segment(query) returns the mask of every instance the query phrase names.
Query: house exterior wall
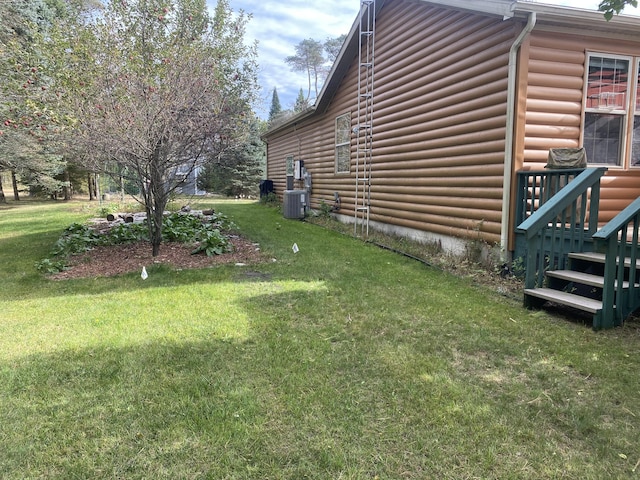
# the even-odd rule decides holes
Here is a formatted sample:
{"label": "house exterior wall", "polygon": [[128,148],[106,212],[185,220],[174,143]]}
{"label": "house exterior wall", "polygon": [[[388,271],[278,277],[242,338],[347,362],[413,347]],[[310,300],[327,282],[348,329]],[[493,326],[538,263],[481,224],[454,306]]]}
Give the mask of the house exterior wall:
{"label": "house exterior wall", "polygon": [[[387,0],[378,15],[376,27],[375,100],[370,220],[393,232],[429,232],[437,236],[484,240],[489,243],[501,242],[509,49],[524,26],[524,20],[506,19],[406,0]],[[539,170],[544,168],[550,148],[582,146],[585,74],[588,52],[640,56],[640,42],[618,37],[539,22],[523,44],[518,55],[513,174],[519,170]],[[267,178],[271,178],[280,197],[286,186],[286,158],[302,159],[313,180],[311,208],[319,208],[322,202],[333,205],[335,192],[341,197],[340,215],[354,217],[356,138],[351,139],[351,171],[347,174],[335,174],[335,118],[350,113],[352,126],[356,126],[358,61],[356,57],[325,111],[316,113],[268,136]],[[600,219],[604,224],[640,194],[640,168],[627,165],[611,167],[602,181]],[[512,181],[511,219],[515,202],[515,185]],[[507,248],[514,247],[511,236]]]}
{"label": "house exterior wall", "polygon": [[[591,37],[585,32],[581,35],[571,35],[556,31],[540,29],[532,32],[528,44],[522,51],[520,66],[521,76],[524,80],[521,89],[521,98],[525,97],[524,108],[521,101],[520,107],[523,114],[519,116],[516,138],[521,139],[516,148],[516,169],[537,170],[545,168],[549,148],[574,147],[582,146],[585,76],[588,53],[640,56],[640,43],[611,38]],[[640,168],[623,165],[619,167],[610,167],[601,183],[600,222],[604,224],[640,195]],[[589,157],[589,161],[597,165],[597,159]]]}
{"label": "house exterior wall", "polygon": [[[523,25],[500,19],[401,0],[387,3],[378,15],[376,28],[375,101],[371,199],[371,221],[461,238],[478,238],[492,243],[500,241],[504,148],[505,143],[508,54],[511,44]],[[355,184],[355,137],[351,141],[352,165],[350,174],[336,174],[334,160],[334,123],[337,116],[350,112],[353,126],[356,122],[357,59],[356,58],[326,112],[315,116],[268,139],[268,178],[273,179],[277,194],[281,195],[285,187],[285,158],[292,155],[304,161],[313,181],[311,208],[318,208],[322,200],[332,206],[335,191],[341,196],[341,215],[353,216]]]}

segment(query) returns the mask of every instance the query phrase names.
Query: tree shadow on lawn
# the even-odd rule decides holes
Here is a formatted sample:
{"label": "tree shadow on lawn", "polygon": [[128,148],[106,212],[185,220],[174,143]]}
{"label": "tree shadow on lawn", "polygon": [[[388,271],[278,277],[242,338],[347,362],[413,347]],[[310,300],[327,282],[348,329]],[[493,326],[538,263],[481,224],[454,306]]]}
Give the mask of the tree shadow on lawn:
{"label": "tree shadow on lawn", "polygon": [[[596,419],[583,420],[585,432],[572,426],[565,410],[547,399],[581,388],[592,381],[577,373],[563,393],[546,390],[548,384],[564,380],[572,372],[549,365],[544,379],[528,371],[527,361],[499,352],[500,345],[488,343],[483,351],[461,351],[453,346],[468,340],[447,335],[453,331],[442,324],[436,332],[428,326],[439,318],[413,318],[406,310],[404,324],[389,326],[383,316],[375,318],[354,309],[352,318],[334,298],[338,293],[318,284],[315,289],[261,292],[236,302],[249,320],[232,334],[218,327],[221,320],[215,311],[198,325],[174,325],[173,331],[107,338],[109,324],[97,329],[95,345],[20,356],[0,362],[0,470],[6,478],[42,477],[55,478],[340,478],[457,478],[471,476],[499,478],[549,478],[540,472],[562,472],[570,458],[574,465],[597,457],[602,464],[597,472],[619,473],[581,439],[588,437],[611,441]],[[537,431],[545,427],[545,442],[538,447]],[[128,319],[134,331],[136,319]]]}
{"label": "tree shadow on lawn", "polygon": [[[57,478],[194,478],[336,478],[346,471],[363,477],[376,471],[374,449],[383,447],[376,436],[367,433],[373,399],[363,402],[364,392],[378,392],[343,366],[353,352],[350,345],[335,358],[336,343],[312,334],[309,339],[301,333],[321,327],[306,325],[301,331],[295,313],[277,315],[282,307],[293,311],[299,303],[322,301],[327,292],[321,288],[258,295],[241,303],[251,321],[233,336],[216,328],[216,312],[212,312],[209,327],[204,320],[196,332],[188,325],[159,337],[113,339],[96,345],[18,357],[0,362],[0,452],[0,470],[6,478],[40,477]],[[399,424],[387,432],[386,443],[404,443]]]}

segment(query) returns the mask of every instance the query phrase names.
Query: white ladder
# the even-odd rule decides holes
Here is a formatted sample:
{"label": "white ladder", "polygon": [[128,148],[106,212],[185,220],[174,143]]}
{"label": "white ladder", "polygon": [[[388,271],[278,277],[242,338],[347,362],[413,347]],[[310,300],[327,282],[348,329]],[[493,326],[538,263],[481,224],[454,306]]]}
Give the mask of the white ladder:
{"label": "white ladder", "polygon": [[371,173],[373,130],[374,80],[375,27],[376,6],[374,0],[361,0],[359,19],[360,19],[359,34],[359,62],[357,96],[357,115],[353,131],[356,136],[356,178],[354,220],[354,236],[363,235],[368,236],[369,228],[371,189]]}

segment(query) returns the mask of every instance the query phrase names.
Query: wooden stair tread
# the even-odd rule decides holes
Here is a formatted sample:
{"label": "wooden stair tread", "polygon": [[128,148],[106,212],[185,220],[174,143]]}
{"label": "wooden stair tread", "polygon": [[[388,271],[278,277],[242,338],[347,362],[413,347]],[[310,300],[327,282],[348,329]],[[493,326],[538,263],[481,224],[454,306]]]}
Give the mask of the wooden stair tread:
{"label": "wooden stair tread", "polygon": [[[601,253],[593,252],[573,252],[568,254],[568,258],[603,264],[605,263],[605,254]],[[625,258],[624,264],[627,268],[631,266],[631,262],[630,258]],[[636,268],[640,268],[640,259],[636,259]],[[619,257],[617,257],[617,263],[619,263]]]}
{"label": "wooden stair tread", "polygon": [[561,291],[548,288],[536,288],[532,289],[525,289],[524,291],[525,295],[528,295],[571,307],[594,314],[602,310],[602,302],[600,301]]}
{"label": "wooden stair tread", "polygon": [[[571,270],[558,270],[554,271],[546,271],[547,276],[581,284],[600,288],[604,288],[604,277],[587,273]],[[629,289],[629,282],[625,281],[623,283],[623,289]],[[615,287],[617,287],[617,279],[615,282]]]}

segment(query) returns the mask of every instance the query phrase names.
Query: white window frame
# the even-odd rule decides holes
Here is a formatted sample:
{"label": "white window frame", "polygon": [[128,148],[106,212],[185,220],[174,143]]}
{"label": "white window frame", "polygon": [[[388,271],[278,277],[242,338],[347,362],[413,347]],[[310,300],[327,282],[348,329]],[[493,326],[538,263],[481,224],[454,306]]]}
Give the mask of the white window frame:
{"label": "white window frame", "polygon": [[[351,112],[337,116],[335,120],[335,174],[351,174]],[[346,151],[348,158],[346,165],[343,165],[342,158]],[[342,127],[341,123],[345,120],[348,122],[346,129]]]}
{"label": "white window frame", "polygon": [[293,176],[294,174],[294,159],[295,157],[292,153],[291,155],[287,155],[285,158],[285,166],[286,176]]}
{"label": "white window frame", "polygon": [[[585,76],[583,124],[582,130],[583,138],[583,144],[587,149],[587,160],[590,165],[602,165],[612,168],[621,168],[627,166],[630,160],[627,147],[633,134],[633,124],[630,120],[633,116],[636,96],[635,91],[637,75],[633,72],[637,72],[637,59],[632,56],[612,54],[597,52],[588,52],[586,60]],[[588,141],[585,137],[586,121],[588,113],[604,115],[621,116],[618,156],[616,164],[598,162],[598,158],[594,158],[592,151],[589,147]],[[610,99],[614,98],[611,92],[601,92],[597,98],[589,91],[589,69],[592,58],[599,58],[607,60],[619,60],[628,62],[626,90],[622,93],[626,97],[623,104],[610,104]],[[600,98],[603,100],[596,106],[590,106],[589,103]]]}
{"label": "white window frame", "polygon": [[[628,157],[629,169],[640,169],[640,57],[635,57],[634,59],[635,63],[633,68],[634,74],[631,85],[633,96],[631,100],[631,106],[629,133],[630,148]],[[639,125],[638,138],[634,139],[634,127],[636,118],[638,119]],[[638,152],[636,156],[638,159],[638,163],[634,165],[633,163],[634,153],[634,145],[637,146]]]}

